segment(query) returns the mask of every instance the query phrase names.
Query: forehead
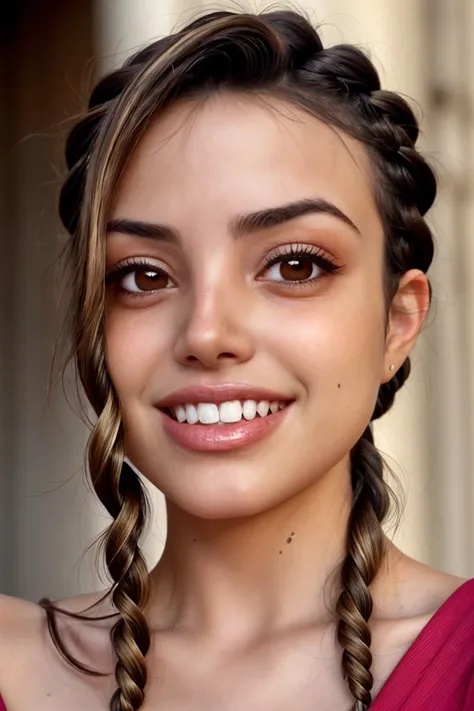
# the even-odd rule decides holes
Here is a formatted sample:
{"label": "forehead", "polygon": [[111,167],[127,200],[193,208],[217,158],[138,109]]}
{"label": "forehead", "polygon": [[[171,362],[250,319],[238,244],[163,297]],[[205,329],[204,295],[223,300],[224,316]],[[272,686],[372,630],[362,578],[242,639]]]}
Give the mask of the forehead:
{"label": "forehead", "polygon": [[366,149],[354,139],[303,110],[274,98],[224,93],[202,101],[180,101],[152,122],[131,156],[116,192],[113,212],[123,217],[135,217],[177,224],[199,219],[206,212],[205,219],[225,219],[237,213],[257,210],[306,198],[323,198],[334,203],[352,219],[361,231],[381,227],[373,195],[372,169]]}

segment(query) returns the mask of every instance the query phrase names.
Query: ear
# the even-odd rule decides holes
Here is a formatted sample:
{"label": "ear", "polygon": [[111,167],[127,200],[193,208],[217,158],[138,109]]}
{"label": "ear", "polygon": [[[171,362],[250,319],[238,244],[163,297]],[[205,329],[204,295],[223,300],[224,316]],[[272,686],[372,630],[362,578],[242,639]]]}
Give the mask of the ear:
{"label": "ear", "polygon": [[402,365],[408,356],[416,341],[430,306],[430,291],[429,284],[426,274],[419,270],[410,270],[404,274],[400,281],[399,286],[390,306],[388,328],[385,346],[383,369],[381,383],[388,382]]}

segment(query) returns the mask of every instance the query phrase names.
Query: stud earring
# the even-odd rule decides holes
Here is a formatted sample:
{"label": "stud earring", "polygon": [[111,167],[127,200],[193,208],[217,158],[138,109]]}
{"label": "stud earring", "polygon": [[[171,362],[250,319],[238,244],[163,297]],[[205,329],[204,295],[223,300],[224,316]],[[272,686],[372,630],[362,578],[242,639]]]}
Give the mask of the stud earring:
{"label": "stud earring", "polygon": [[396,365],[392,364],[389,367],[389,369],[392,373],[395,369],[395,366]]}

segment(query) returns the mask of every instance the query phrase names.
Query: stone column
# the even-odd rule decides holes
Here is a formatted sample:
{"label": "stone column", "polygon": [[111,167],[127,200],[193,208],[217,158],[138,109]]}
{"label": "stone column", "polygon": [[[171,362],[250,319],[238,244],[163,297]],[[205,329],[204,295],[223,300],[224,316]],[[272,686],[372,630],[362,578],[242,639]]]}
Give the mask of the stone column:
{"label": "stone column", "polygon": [[0,208],[2,212],[1,307],[2,326],[0,418],[2,427],[1,487],[3,498],[1,569],[3,574],[1,591],[36,600],[45,595],[55,598],[92,587],[95,577],[84,565],[79,573],[79,561],[96,527],[80,469],[87,432],[70,410],[57,386],[48,402],[48,380],[56,333],[54,262],[61,248],[60,229],[56,208],[61,162],[60,136],[64,131],[64,119],[80,110],[77,93],[91,51],[89,4],[81,0],[59,5],[52,0],[42,0],[33,7],[31,3],[18,5],[8,53],[8,74],[3,75],[8,122],[1,127],[5,181],[8,199]]}
{"label": "stone column", "polygon": [[427,118],[428,141],[440,180],[440,198],[431,220],[436,236],[437,254],[432,275],[435,292],[433,325],[427,332],[429,363],[431,382],[430,414],[431,434],[429,445],[431,457],[430,488],[432,506],[429,527],[432,534],[431,557],[435,565],[468,577],[474,573],[474,531],[472,522],[474,506],[473,451],[472,441],[474,384],[472,369],[474,354],[474,292],[472,276],[474,265],[474,249],[472,237],[474,225],[474,182],[472,172],[472,160],[474,156],[474,89],[473,85],[474,55],[471,39],[474,28],[473,4],[468,0],[450,3],[437,0],[431,3],[427,21],[430,32],[427,60],[429,64],[428,83],[430,91]]}

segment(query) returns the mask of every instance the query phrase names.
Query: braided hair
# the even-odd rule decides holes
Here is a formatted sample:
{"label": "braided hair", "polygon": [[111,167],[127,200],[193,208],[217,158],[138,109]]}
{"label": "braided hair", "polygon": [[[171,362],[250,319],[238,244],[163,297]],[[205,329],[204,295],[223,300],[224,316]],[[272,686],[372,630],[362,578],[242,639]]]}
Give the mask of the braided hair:
{"label": "braided hair", "polygon": [[[282,98],[357,139],[365,146],[373,165],[375,198],[384,229],[384,282],[387,313],[403,273],[414,268],[427,272],[433,257],[433,238],[423,217],[436,196],[436,181],[432,171],[415,147],[419,124],[407,102],[396,94],[381,89],[378,73],[363,51],[345,43],[325,49],[316,30],[303,16],[291,11],[275,11],[258,15],[223,12],[209,13],[172,35],[152,43],[131,57],[121,68],[105,76],[92,91],[86,115],[71,131],[66,144],[66,161],[69,173],[60,192],[59,213],[71,237],[68,250],[73,286],[70,312],[73,353],[82,385],[98,417],[88,446],[88,464],[94,489],[113,519],[105,537],[105,556],[112,583],[112,596],[118,615],[111,637],[116,659],[117,690],[110,703],[110,711],[137,711],[143,703],[146,681],[146,654],[151,641],[143,611],[148,592],[147,570],[140,550],[140,538],[146,519],[146,499],[137,475],[123,463],[123,439],[119,398],[108,375],[104,352],[104,238],[106,221],[115,186],[131,152],[155,115],[180,97],[205,97],[217,91],[239,91]],[[373,610],[370,588],[384,558],[383,522],[389,510],[389,492],[383,477],[383,464],[369,426],[351,451],[353,502],[347,532],[346,555],[340,570],[340,594],[336,603],[337,637],[342,653],[342,671],[353,699],[353,711],[363,711],[370,706],[372,685],[369,619]],[[380,387],[372,420],[386,413],[411,370],[408,358],[391,380]],[[44,600],[54,641],[68,661],[85,672],[92,672],[74,661],[65,649],[53,621],[54,605]]]}

